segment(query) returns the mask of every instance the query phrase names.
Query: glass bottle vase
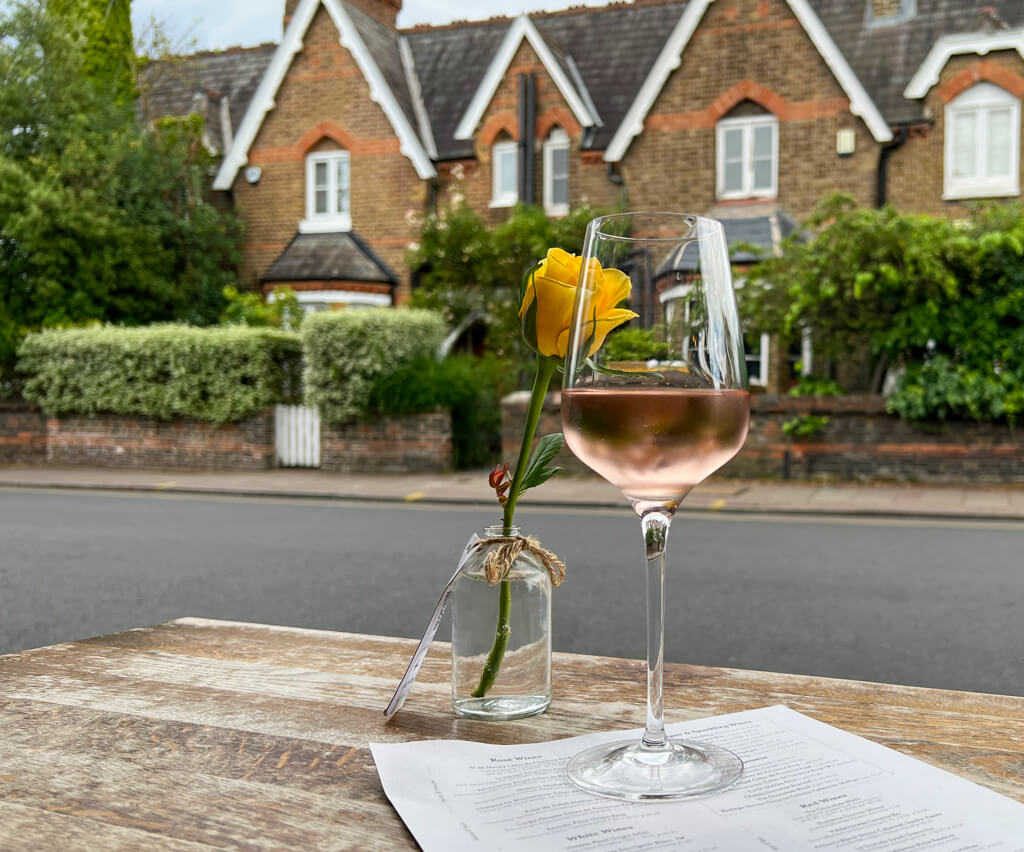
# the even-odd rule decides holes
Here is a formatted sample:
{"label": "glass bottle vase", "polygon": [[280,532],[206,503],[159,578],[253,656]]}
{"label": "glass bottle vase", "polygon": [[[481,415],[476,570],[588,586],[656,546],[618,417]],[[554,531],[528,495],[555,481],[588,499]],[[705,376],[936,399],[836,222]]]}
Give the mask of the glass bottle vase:
{"label": "glass bottle vase", "polygon": [[[495,721],[517,719],[541,713],[549,707],[551,696],[551,582],[547,571],[534,553],[524,550],[511,567],[507,579],[492,585],[486,580],[484,565],[489,548],[481,546],[467,560],[456,582],[452,606],[452,696],[454,712],[461,717]],[[503,654],[494,652],[501,623],[507,624],[508,641]],[[484,539],[505,536],[502,524],[485,528]],[[492,683],[488,684],[485,669],[496,657],[501,659]],[[520,535],[520,527],[512,526],[507,535]]]}

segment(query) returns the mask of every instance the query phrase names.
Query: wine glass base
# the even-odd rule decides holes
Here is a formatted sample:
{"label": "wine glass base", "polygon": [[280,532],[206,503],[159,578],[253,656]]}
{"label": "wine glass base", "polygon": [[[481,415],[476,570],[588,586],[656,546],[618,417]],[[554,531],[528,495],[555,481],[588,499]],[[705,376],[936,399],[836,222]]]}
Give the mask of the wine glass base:
{"label": "wine glass base", "polygon": [[636,801],[662,801],[703,796],[726,789],[737,781],[744,769],[741,759],[726,749],[709,744],[670,740],[664,749],[650,749],[633,739],[592,747],[573,757],[568,764],[568,776],[573,783],[589,792],[606,797]]}

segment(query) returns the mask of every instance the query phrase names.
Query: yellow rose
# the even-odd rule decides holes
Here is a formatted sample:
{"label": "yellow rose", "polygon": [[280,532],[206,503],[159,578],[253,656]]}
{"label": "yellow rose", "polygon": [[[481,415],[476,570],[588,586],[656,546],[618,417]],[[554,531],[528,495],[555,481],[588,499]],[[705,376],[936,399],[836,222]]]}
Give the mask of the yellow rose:
{"label": "yellow rose", "polygon": [[[546,257],[527,283],[519,315],[523,322],[523,334],[527,341],[543,356],[565,359],[574,303],[583,259],[557,248],[548,249]],[[595,319],[591,321],[594,338],[588,355],[592,355],[600,348],[609,331],[639,315],[629,310],[617,309],[616,305],[629,297],[631,290],[631,280],[618,269],[603,269],[596,260],[592,260],[593,270],[590,283],[595,292],[590,312]],[[531,310],[534,300],[537,308]]]}

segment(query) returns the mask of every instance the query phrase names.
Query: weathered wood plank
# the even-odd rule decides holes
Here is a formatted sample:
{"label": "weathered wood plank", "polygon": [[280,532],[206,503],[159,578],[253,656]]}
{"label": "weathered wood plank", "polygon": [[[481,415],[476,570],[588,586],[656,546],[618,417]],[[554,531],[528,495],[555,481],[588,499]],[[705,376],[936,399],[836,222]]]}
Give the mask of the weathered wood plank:
{"label": "weathered wood plank", "polygon": [[[638,727],[644,722],[643,665],[637,661],[555,654],[553,708],[538,718],[494,725],[455,718],[450,707],[448,647],[439,643],[430,653],[405,708],[388,724],[381,713],[416,644],[411,640],[194,619],[183,620],[0,658],[0,848],[208,848],[398,849],[416,846],[384,798],[367,746],[371,742],[453,737],[499,743],[540,741],[597,730]],[[669,664],[666,671],[667,719],[674,721],[781,703],[959,774],[1024,801],[1024,698],[971,694],[799,676]]]}

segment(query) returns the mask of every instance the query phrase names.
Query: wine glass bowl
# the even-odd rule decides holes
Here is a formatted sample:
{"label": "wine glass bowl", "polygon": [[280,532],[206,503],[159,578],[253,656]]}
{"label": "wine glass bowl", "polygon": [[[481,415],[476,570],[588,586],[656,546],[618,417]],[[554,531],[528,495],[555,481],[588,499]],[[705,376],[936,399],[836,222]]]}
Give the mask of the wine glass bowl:
{"label": "wine glass bowl", "polygon": [[[629,741],[589,749],[569,761],[569,778],[580,787],[605,796],[635,800],[662,800],[704,795],[732,785],[743,771],[740,758],[717,746],[671,740],[665,735],[663,715],[664,610],[665,548],[674,511],[689,491],[739,452],[748,432],[749,406],[742,335],[735,302],[727,244],[721,223],[700,216],[668,213],[628,213],[594,219],[588,227],[568,338],[562,396],[563,433],[568,446],[583,462],[622,491],[640,518],[646,556],[648,667],[647,725],[641,742]],[[608,300],[631,290],[631,304],[655,329],[666,355],[649,361],[615,361],[609,355],[615,332],[601,321],[612,307]],[[621,286],[626,275],[632,287]]]}

